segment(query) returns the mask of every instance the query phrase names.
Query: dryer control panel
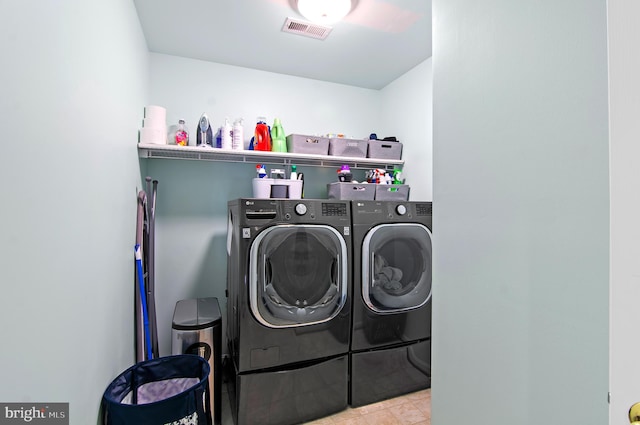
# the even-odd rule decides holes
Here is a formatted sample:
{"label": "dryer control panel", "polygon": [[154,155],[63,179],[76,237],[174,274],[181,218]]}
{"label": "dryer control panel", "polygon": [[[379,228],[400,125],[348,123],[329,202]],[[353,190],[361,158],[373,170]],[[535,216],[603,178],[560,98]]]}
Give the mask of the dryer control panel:
{"label": "dryer control panel", "polygon": [[322,202],[322,216],[347,216],[348,214],[347,209],[347,205],[344,203],[332,203],[326,202],[328,203]]}

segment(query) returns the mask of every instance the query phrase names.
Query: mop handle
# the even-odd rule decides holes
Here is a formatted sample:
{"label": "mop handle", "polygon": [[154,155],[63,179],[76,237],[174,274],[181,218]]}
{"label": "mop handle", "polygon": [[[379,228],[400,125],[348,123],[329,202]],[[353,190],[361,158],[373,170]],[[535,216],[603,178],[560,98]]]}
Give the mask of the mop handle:
{"label": "mop handle", "polygon": [[152,353],[150,336],[146,297],[144,286],[144,274],[142,264],[142,257],[139,243],[137,244],[135,246],[135,257],[138,273],[139,287],[141,299],[143,313],[143,317],[145,333],[146,347],[147,355],[148,359],[153,359]]}

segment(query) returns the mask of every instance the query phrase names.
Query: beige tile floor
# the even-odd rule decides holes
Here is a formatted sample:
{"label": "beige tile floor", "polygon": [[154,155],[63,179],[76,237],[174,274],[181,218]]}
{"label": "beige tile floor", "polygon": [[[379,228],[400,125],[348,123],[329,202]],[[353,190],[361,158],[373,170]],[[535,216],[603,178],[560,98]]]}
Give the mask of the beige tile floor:
{"label": "beige tile floor", "polygon": [[[348,408],[336,414],[306,423],[305,425],[431,425],[431,388],[398,397],[356,408]],[[227,387],[223,384],[222,391],[222,425],[234,425],[230,409]]]}
{"label": "beige tile floor", "polygon": [[413,393],[360,407],[356,408],[349,408],[334,415],[306,423],[308,425],[430,425],[431,411],[431,390],[427,389]]}

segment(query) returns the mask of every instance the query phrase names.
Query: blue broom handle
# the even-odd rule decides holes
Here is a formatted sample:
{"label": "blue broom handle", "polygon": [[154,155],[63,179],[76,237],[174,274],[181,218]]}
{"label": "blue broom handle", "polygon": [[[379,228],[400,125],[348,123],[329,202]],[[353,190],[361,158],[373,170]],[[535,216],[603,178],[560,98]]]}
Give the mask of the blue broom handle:
{"label": "blue broom handle", "polygon": [[144,283],[144,275],[142,263],[142,257],[139,243],[137,244],[135,246],[135,257],[138,274],[139,288],[141,299],[143,314],[143,320],[144,324],[147,358],[152,359],[153,358],[150,334],[149,325],[149,320],[147,308],[146,293]]}

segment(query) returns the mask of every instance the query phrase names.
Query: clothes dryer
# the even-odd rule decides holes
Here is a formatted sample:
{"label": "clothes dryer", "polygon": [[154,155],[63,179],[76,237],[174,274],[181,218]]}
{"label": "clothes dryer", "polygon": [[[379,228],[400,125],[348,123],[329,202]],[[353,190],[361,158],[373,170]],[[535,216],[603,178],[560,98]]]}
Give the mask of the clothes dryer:
{"label": "clothes dryer", "polygon": [[350,404],[356,407],[430,387],[432,256],[432,204],[428,202],[386,201],[352,201],[353,242],[354,246],[353,313],[350,359]]}
{"label": "clothes dryer", "polygon": [[351,209],[349,201],[324,200],[238,199],[228,203],[227,337],[235,375],[234,384],[231,388],[232,408],[237,424],[283,425],[305,422],[346,409],[348,400],[348,361],[351,315]]}

